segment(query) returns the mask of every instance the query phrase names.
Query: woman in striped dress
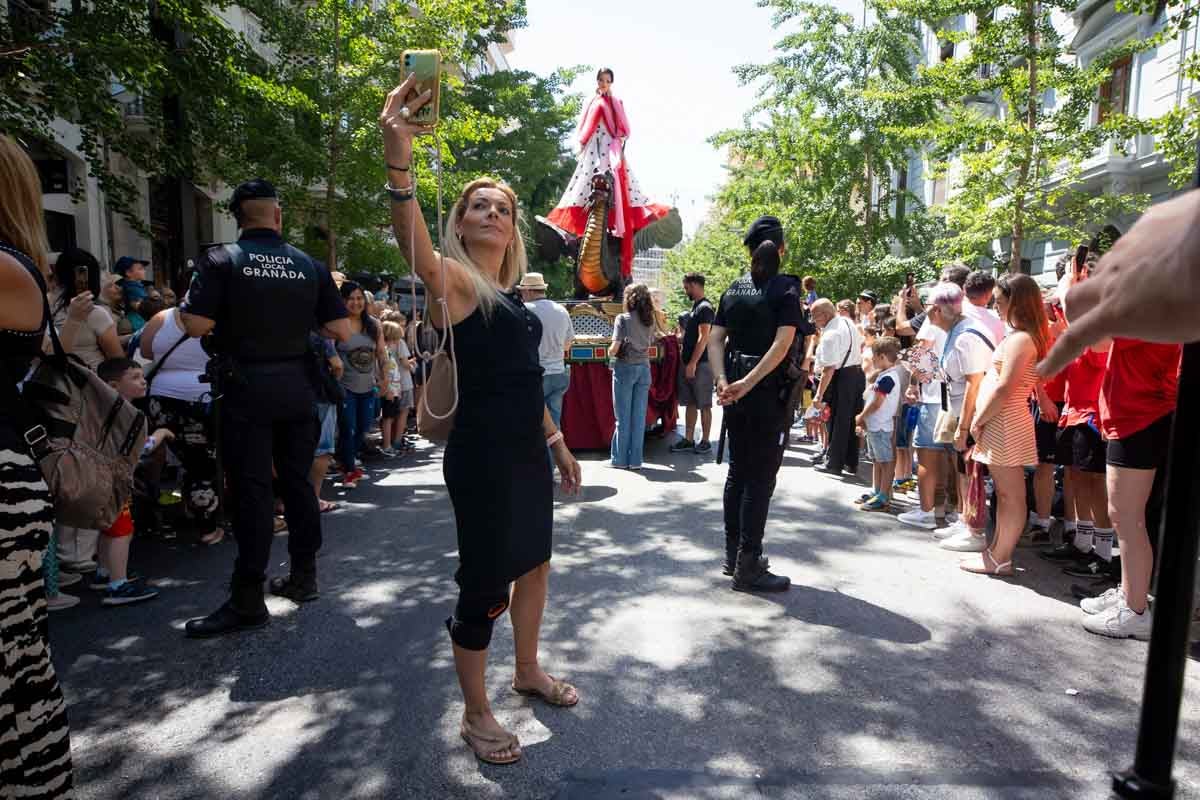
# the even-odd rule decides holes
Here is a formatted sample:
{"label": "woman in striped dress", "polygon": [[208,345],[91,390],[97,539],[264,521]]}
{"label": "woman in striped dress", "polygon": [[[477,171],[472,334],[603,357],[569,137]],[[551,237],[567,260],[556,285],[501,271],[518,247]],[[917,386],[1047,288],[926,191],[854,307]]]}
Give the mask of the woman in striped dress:
{"label": "woman in striped dress", "polygon": [[71,797],[72,775],[66,707],[51,660],[47,632],[48,615],[43,580],[43,557],[54,521],[50,493],[22,438],[23,428],[15,422],[13,391],[40,352],[47,323],[44,313],[45,236],[42,219],[40,184],[35,167],[20,147],[9,137],[0,136],[0,212],[0,378],[10,386],[0,388],[0,800]]}
{"label": "woman in striped dress", "polygon": [[1049,343],[1049,329],[1040,288],[1031,277],[1017,274],[1003,276],[995,289],[1008,300],[1007,322],[1013,331],[996,350],[991,369],[984,378],[971,431],[976,444],[973,459],[988,466],[997,494],[997,512],[996,533],[992,547],[961,563],[961,569],[970,572],[1005,576],[1013,574],[1012,556],[1027,519],[1027,506],[1024,467],[1038,464],[1034,420],[1030,411],[1029,398],[1039,385],[1035,365],[1045,356]]}

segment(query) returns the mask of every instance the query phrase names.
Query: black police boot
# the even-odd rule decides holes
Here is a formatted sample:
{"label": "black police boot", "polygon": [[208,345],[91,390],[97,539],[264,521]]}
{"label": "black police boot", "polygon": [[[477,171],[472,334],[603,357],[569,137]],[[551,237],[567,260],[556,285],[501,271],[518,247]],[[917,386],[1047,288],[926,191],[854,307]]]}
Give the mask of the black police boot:
{"label": "black police boot", "polygon": [[[739,549],[737,542],[731,545],[727,543],[726,556],[722,571],[725,576],[732,577],[735,573],[737,561],[738,549]],[[763,569],[769,568],[769,559],[765,556],[760,556],[759,560]]]}
{"label": "black police boot", "polygon": [[749,553],[742,551],[739,555],[736,569],[733,576],[732,585],[733,590],[745,592],[780,592],[787,591],[790,587],[790,577],[774,575],[767,567],[766,559],[757,553]]}
{"label": "black police boot", "polygon": [[190,638],[208,638],[262,627],[269,623],[270,615],[264,601],[263,588],[262,583],[235,577],[231,583],[231,596],[219,609],[206,617],[189,620],[185,626],[185,633]]}
{"label": "black police boot", "polygon": [[733,576],[736,568],[737,556],[739,548],[739,539],[730,539],[727,535],[726,546],[726,554],[722,572],[726,576]]}
{"label": "black police boot", "polygon": [[272,594],[285,597],[297,603],[309,602],[318,599],[320,595],[317,582],[315,565],[303,567],[294,564],[288,577],[271,579],[269,586]]}

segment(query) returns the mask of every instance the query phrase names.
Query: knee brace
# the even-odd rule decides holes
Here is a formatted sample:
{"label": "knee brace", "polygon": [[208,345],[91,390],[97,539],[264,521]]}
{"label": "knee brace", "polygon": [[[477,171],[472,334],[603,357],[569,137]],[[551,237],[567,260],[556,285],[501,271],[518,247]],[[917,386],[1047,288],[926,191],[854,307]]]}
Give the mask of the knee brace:
{"label": "knee brace", "polygon": [[494,590],[478,590],[466,588],[462,589],[456,606],[454,615],[446,620],[446,625],[453,642],[464,649],[476,651],[485,650],[489,645],[495,621],[507,610],[510,601],[507,587]]}

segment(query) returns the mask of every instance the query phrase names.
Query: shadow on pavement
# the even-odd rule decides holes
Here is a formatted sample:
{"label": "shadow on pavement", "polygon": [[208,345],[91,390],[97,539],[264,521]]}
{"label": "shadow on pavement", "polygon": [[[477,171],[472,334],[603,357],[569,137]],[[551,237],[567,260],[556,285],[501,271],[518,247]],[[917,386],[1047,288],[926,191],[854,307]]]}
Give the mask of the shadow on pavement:
{"label": "shadow on pavement", "polygon": [[929,640],[931,635],[928,629],[912,620],[881,607],[837,591],[828,591],[793,583],[791,589],[786,593],[753,595],[783,607],[789,617],[804,623],[832,627],[857,635],[904,644],[918,644]]}
{"label": "shadow on pavement", "polygon": [[[987,604],[962,595],[969,614],[948,618],[916,615],[913,596],[952,589],[914,582],[905,595],[873,584],[929,557],[923,531],[880,532],[874,515],[852,514],[842,500],[780,491],[766,545],[773,560],[802,565],[806,575],[829,576],[828,588],[798,584],[784,596],[765,598],[733,593],[721,574],[720,473],[696,474],[713,487],[701,497],[686,485],[659,485],[627,501],[613,486],[592,486],[581,500],[558,503],[550,600],[543,629],[542,659],[548,671],[577,685],[583,701],[574,709],[559,709],[511,694],[512,636],[508,620],[498,623],[490,655],[489,690],[498,719],[521,737],[526,759],[511,768],[479,765],[456,735],[461,703],[443,621],[455,603],[455,531],[437,459],[425,455],[425,469],[393,472],[396,485],[362,484],[339,513],[326,516],[320,601],[300,607],[272,599],[273,623],[263,631],[205,643],[183,640],[181,622],[221,603],[234,550],[137,541],[134,568],[163,587],[160,600],[120,610],[99,609],[95,597],[51,619],[55,661],[70,704],[79,798],[312,798],[521,798],[798,797],[1083,798],[1107,796],[1103,775],[1076,768],[1063,753],[1094,753],[1128,737],[1137,715],[1137,696],[1092,642],[1075,645],[1070,633],[991,620]],[[836,561],[845,557],[886,559],[887,572],[861,575]],[[284,570],[285,542],[276,542],[272,574]],[[1056,678],[1079,680],[1079,696],[1065,696]],[[1006,597],[1018,604],[1026,592],[1005,587]],[[959,580],[949,565],[945,585]]]}

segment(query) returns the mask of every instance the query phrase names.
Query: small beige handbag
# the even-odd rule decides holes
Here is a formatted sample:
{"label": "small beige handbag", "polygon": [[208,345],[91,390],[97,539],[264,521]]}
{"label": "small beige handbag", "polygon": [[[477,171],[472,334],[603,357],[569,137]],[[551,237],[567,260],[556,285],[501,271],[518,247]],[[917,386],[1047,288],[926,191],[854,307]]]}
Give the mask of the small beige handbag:
{"label": "small beige handbag", "polygon": [[456,361],[450,353],[442,351],[435,354],[431,361],[422,398],[417,410],[417,424],[420,435],[433,442],[446,442],[453,430],[457,407],[457,388]]}

